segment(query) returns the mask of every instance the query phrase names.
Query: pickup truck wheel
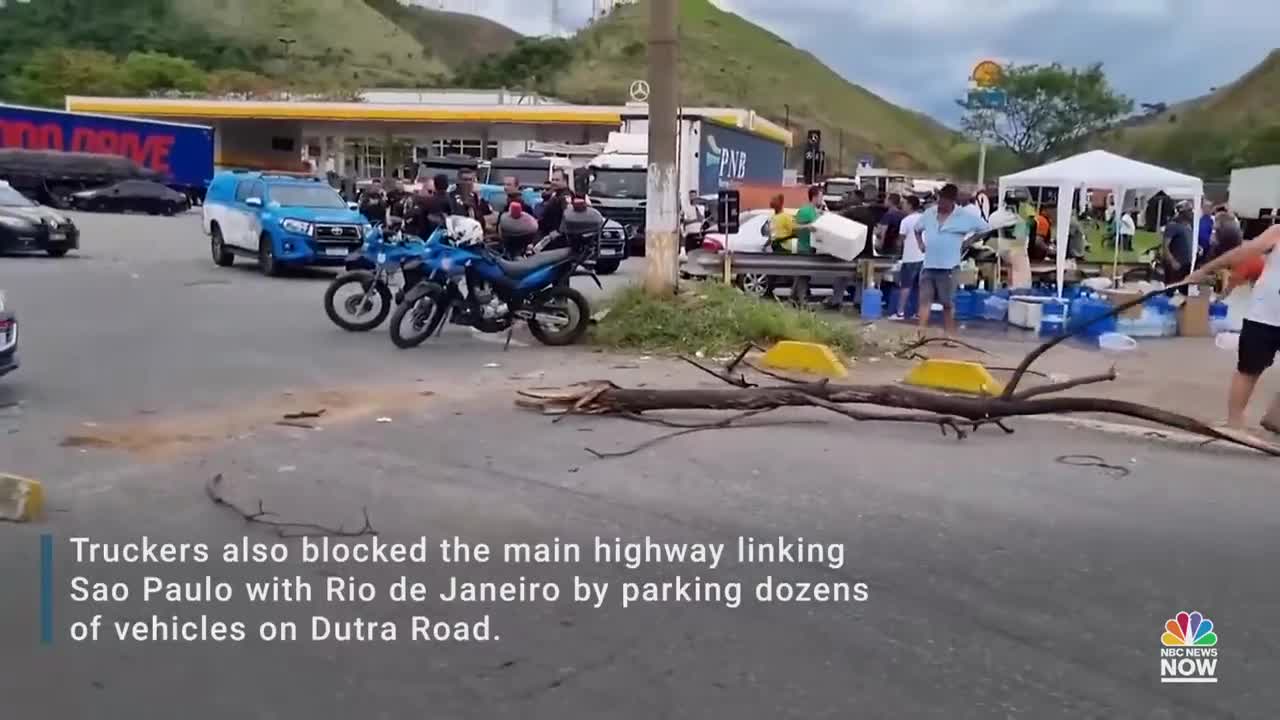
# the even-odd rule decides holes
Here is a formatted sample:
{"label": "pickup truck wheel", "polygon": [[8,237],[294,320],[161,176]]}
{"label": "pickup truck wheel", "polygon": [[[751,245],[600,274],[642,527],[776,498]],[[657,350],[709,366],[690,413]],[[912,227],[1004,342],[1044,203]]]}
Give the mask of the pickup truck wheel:
{"label": "pickup truck wheel", "polygon": [[214,224],[211,229],[211,236],[210,245],[212,257],[216,265],[223,267],[230,267],[234,262],[234,255],[226,248],[220,227]]}
{"label": "pickup truck wheel", "polygon": [[266,276],[278,276],[281,271],[274,255],[273,244],[271,238],[264,233],[260,238],[258,263],[260,272]]}
{"label": "pickup truck wheel", "polygon": [[774,289],[774,279],[767,274],[755,273],[736,275],[734,285],[746,294],[762,298],[772,297]]}
{"label": "pickup truck wheel", "polygon": [[46,251],[48,255],[55,258],[59,258],[65,256],[70,249],[66,247],[56,247],[54,248],[48,248]]}
{"label": "pickup truck wheel", "polygon": [[619,269],[620,261],[616,260],[597,260],[595,267],[595,270],[598,275],[610,275],[614,273]]}

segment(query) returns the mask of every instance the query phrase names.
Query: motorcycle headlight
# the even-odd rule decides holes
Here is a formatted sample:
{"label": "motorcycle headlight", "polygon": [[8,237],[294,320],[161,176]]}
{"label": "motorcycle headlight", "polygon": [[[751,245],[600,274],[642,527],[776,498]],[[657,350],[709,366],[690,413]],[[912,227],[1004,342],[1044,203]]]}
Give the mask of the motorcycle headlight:
{"label": "motorcycle headlight", "polygon": [[312,231],[312,223],[294,219],[283,219],[280,224],[286,231],[299,234],[310,235]]}

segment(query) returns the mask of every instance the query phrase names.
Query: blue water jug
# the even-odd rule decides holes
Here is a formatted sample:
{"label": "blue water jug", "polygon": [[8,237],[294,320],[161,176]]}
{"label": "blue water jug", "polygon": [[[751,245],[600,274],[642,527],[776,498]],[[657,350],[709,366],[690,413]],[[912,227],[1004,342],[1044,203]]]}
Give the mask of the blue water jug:
{"label": "blue water jug", "polygon": [[1225,302],[1218,301],[1211,303],[1209,313],[1211,318],[1226,318],[1229,313],[1229,308]]}
{"label": "blue water jug", "polygon": [[984,314],[986,302],[991,296],[990,292],[983,289],[972,290],[972,295],[971,316],[975,318],[981,318]]}
{"label": "blue water jug", "polygon": [[1042,311],[1039,331],[1041,335],[1059,335],[1066,329],[1066,306],[1063,302],[1056,300],[1048,300],[1042,304]]}
{"label": "blue water jug", "polygon": [[958,290],[953,299],[955,316],[957,320],[967,320],[974,317],[972,292],[967,290]]}
{"label": "blue water jug", "polygon": [[984,319],[1003,322],[1007,319],[1009,300],[998,295],[989,298],[984,302],[983,315]]}
{"label": "blue water jug", "polygon": [[862,320],[872,320],[880,318],[882,314],[883,295],[880,289],[873,287],[864,289],[862,292],[860,312]]}

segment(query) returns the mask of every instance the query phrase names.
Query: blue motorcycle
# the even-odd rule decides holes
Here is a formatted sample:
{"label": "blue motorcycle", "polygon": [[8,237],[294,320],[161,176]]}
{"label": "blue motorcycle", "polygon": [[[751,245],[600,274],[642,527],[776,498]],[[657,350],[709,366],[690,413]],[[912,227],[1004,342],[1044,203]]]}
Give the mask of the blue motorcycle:
{"label": "blue motorcycle", "polygon": [[587,330],[591,315],[588,300],[568,283],[573,276],[590,276],[599,288],[600,282],[588,263],[598,254],[599,232],[559,239],[565,247],[543,251],[520,260],[507,260],[485,246],[477,223],[465,218],[450,218],[450,228],[438,246],[438,255],[410,262],[423,264],[426,279],[410,287],[390,318],[390,332],[393,343],[401,349],[413,348],[441,330],[447,315],[454,324],[468,326],[485,333],[508,332],[508,342],[515,323],[524,320],[538,342],[556,347],[577,342]]}
{"label": "blue motorcycle", "polygon": [[365,332],[375,329],[383,323],[395,305],[403,300],[405,290],[423,280],[421,263],[413,269],[406,269],[408,261],[428,256],[441,231],[424,241],[416,236],[405,234],[398,220],[394,219],[387,227],[375,226],[360,249],[347,258],[345,270],[330,283],[324,294],[324,304],[327,315],[337,326],[351,332]]}

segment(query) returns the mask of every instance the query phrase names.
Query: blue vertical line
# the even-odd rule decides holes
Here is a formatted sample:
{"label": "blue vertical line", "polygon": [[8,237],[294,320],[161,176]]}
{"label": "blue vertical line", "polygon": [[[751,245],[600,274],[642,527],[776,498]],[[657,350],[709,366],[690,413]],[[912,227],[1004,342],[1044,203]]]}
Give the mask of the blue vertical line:
{"label": "blue vertical line", "polygon": [[45,645],[51,645],[53,641],[53,535],[47,533],[40,536],[40,619],[41,643]]}

